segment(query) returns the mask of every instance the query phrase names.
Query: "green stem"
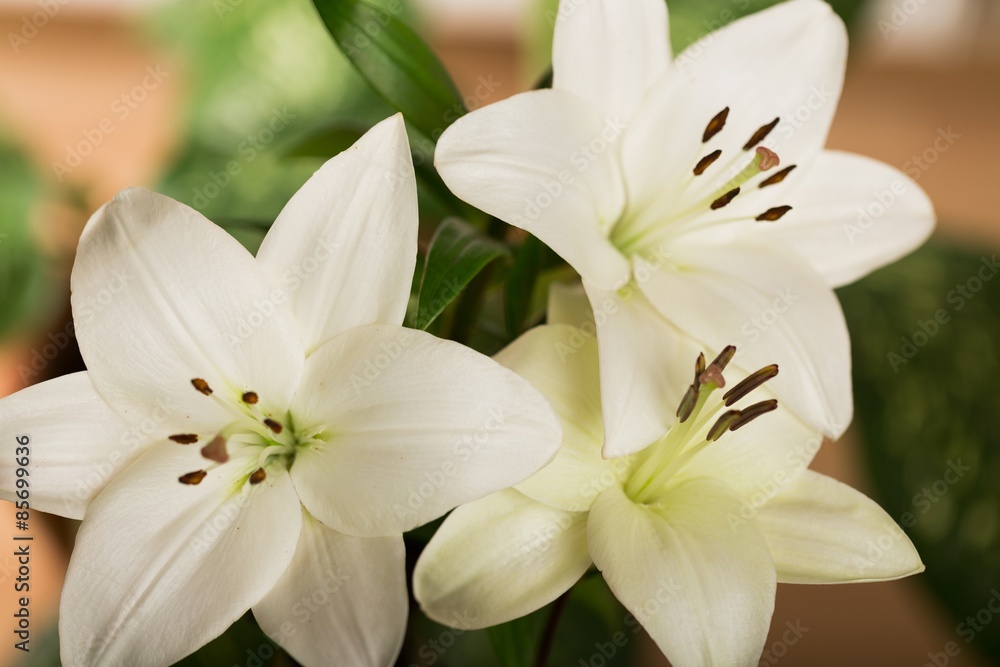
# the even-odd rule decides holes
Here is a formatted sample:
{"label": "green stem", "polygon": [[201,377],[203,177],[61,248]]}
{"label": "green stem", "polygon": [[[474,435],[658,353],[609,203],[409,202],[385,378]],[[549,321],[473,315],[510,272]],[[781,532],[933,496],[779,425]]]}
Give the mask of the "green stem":
{"label": "green stem", "polygon": [[547,667],[554,644],[556,633],[569,599],[572,589],[571,587],[554,602],[542,636],[534,665],[536,667]]}

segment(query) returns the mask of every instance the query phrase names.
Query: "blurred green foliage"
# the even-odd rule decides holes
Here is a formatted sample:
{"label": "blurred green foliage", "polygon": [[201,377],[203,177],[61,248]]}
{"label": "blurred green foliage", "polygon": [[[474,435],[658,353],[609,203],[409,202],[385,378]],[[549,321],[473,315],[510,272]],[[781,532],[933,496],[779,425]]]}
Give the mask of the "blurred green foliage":
{"label": "blurred green foliage", "polygon": [[[1000,585],[1000,396],[997,386],[1000,368],[1000,269],[995,252],[966,250],[930,244],[909,257],[839,291],[852,335],[856,415],[854,425],[865,448],[879,502],[912,538],[927,567],[919,579],[928,584],[953,617],[956,642],[1000,660],[1000,614],[989,614],[993,620],[979,631],[964,619],[977,616]],[[877,545],[870,557],[878,558]]]}

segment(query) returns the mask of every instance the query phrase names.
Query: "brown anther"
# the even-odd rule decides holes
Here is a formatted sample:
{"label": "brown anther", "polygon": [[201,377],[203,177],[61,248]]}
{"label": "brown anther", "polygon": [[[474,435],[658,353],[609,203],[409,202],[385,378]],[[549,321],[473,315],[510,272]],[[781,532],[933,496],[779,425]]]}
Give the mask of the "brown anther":
{"label": "brown anther", "polygon": [[695,381],[697,381],[698,377],[705,371],[706,367],[706,361],[704,353],[699,353],[698,357],[695,364]]}
{"label": "brown anther", "polygon": [[740,411],[734,410],[729,410],[719,417],[706,436],[706,440],[715,442],[736,423],[741,417]]}
{"label": "brown anther", "polygon": [[722,371],[723,371],[736,353],[736,347],[732,345],[727,345],[711,363],[712,366],[717,366]]}
{"label": "brown anther", "polygon": [[198,441],[199,437],[195,434],[177,434],[169,436],[169,439],[177,443],[186,445],[188,444],[192,444]]}
{"label": "brown anther", "polygon": [[201,449],[201,455],[207,459],[220,463],[226,463],[229,459],[226,444],[226,439],[219,435]]}
{"label": "brown anther", "polygon": [[750,375],[727,392],[723,397],[726,407],[730,406],[768,381],[778,375],[779,370],[777,364],[772,364],[761,369]]}
{"label": "brown anther", "polygon": [[249,482],[252,486],[263,482],[266,478],[266,473],[263,468],[259,468],[251,474],[249,478]]}
{"label": "brown anther", "polygon": [[711,203],[710,207],[713,211],[719,209],[725,206],[733,200],[740,192],[740,188],[737,187],[721,196]]}
{"label": "brown anther", "polygon": [[278,422],[270,418],[266,418],[263,422],[270,430],[279,435],[283,430],[283,426]]}
{"label": "brown anther", "polygon": [[741,416],[739,420],[730,427],[732,431],[738,430],[758,417],[776,409],[779,402],[775,399],[770,399],[750,406],[740,411]]}
{"label": "brown anther", "polygon": [[775,152],[768,148],[761,146],[756,149],[756,153],[760,156],[759,171],[767,171],[780,164],[780,158]]}
{"label": "brown anther", "polygon": [[182,475],[178,478],[180,483],[188,485],[198,485],[207,476],[207,472],[203,470],[199,470]]}
{"label": "brown anther", "polygon": [[725,125],[729,112],[729,107],[726,107],[710,120],[703,134],[703,142],[707,142],[722,130]]}
{"label": "brown anther", "polygon": [[678,408],[676,415],[681,423],[685,422],[692,414],[699,397],[699,389],[696,383],[688,388]]}
{"label": "brown anther", "polygon": [[782,206],[776,207],[769,209],[755,218],[756,221],[762,221],[771,222],[776,221],[785,215],[788,211],[792,210],[792,206],[784,205]]}
{"label": "brown anther", "polygon": [[766,179],[759,184],[759,188],[762,188],[782,182],[787,177],[790,172],[796,168],[796,165],[790,165]]}
{"label": "brown anther", "polygon": [[749,150],[754,147],[766,138],[779,122],[779,118],[776,118],[768,124],[762,126],[757,130],[754,133],[745,145],[744,144],[743,150]]}
{"label": "brown anther", "polygon": [[196,378],[191,380],[191,382],[195,389],[201,393],[207,396],[213,394],[213,390],[211,388],[205,380],[200,378]]}
{"label": "brown anther", "polygon": [[254,405],[258,403],[259,399],[258,394],[252,391],[247,391],[242,396],[242,401],[247,404]]}
{"label": "brown anther", "polygon": [[710,364],[706,369],[699,377],[699,383],[702,385],[714,385],[715,388],[721,388],[725,386],[725,380],[720,367],[714,364]]}
{"label": "brown anther", "polygon": [[721,150],[718,149],[701,158],[692,171],[696,175],[700,175],[704,173],[706,169],[714,163],[722,154]]}

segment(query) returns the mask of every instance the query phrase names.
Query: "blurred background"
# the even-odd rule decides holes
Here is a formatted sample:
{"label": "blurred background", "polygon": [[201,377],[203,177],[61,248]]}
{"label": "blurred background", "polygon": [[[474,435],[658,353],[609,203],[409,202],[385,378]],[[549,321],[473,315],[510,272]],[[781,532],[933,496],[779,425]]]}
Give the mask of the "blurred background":
{"label": "blurred background", "polygon": [[[840,291],[853,338],[857,418],[847,438],[823,447],[813,467],[867,492],[904,526],[928,564],[925,574],[896,582],[825,587],[781,586],[762,665],[1000,665],[1000,606],[1000,280],[994,280],[1000,233],[994,176],[1000,164],[1000,3],[995,0],[839,0],[832,3],[850,25],[852,49],[847,81],[828,145],[878,158],[905,171],[929,192],[941,220],[933,242],[911,257]],[[90,213],[125,186],[146,185],[193,206],[240,238],[252,251],[290,194],[350,137],[391,113],[338,51],[308,0],[1,0],[0,22],[0,395],[82,367],[70,323],[68,281],[76,240]],[[531,88],[547,71],[555,3],[547,0],[414,0],[402,4],[401,17],[430,42],[471,109]],[[0,665],[58,666],[56,619],[59,592],[75,529],[72,522],[33,514],[31,654],[16,651],[7,629],[14,608],[12,538],[13,506],[0,502],[0,634]],[[665,665],[645,635],[632,633],[599,577],[588,577],[572,595],[551,665]],[[400,665],[528,665],[504,640],[508,629],[462,634],[434,625],[415,612]],[[248,616],[184,665],[294,665],[290,658],[272,649]],[[670,0],[674,50],[740,15],[774,3],[764,0]],[[485,352],[495,351],[488,308],[473,340]],[[426,189],[421,211],[429,230],[442,214]],[[545,611],[519,622],[529,635],[544,623]]]}

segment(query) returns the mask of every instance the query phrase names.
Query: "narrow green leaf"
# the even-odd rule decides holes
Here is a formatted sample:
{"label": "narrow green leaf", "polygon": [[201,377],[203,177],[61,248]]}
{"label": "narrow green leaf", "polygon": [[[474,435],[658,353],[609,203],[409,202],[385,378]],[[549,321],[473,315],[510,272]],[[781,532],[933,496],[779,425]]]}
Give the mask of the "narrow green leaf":
{"label": "narrow green leaf", "polygon": [[420,288],[415,326],[419,329],[426,329],[437,317],[490,262],[502,257],[509,257],[509,251],[506,245],[487,237],[467,223],[456,218],[448,218],[439,226],[430,244]]}
{"label": "narrow green leaf", "polygon": [[413,126],[434,142],[449,124],[465,113],[464,103],[444,67],[423,40],[398,17],[403,11],[403,0],[390,0],[383,9],[363,0],[312,0],[338,46],[379,95],[391,106],[400,111]]}
{"label": "narrow green leaf", "polygon": [[348,149],[362,137],[365,130],[358,126],[351,124],[338,124],[323,129],[307,138],[287,153],[291,157],[333,157]]}

